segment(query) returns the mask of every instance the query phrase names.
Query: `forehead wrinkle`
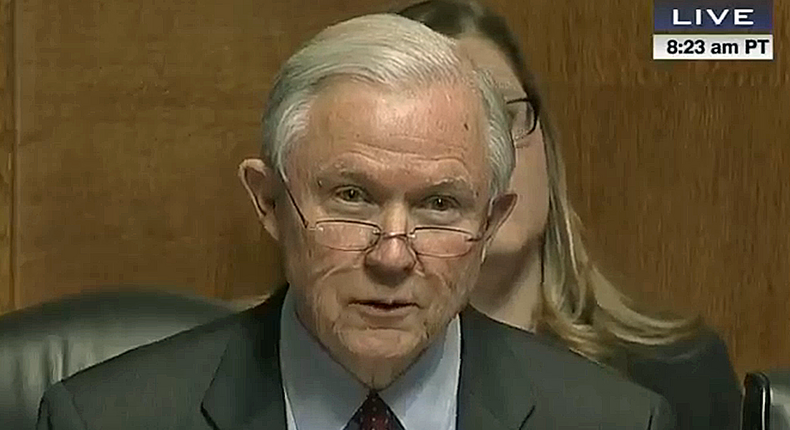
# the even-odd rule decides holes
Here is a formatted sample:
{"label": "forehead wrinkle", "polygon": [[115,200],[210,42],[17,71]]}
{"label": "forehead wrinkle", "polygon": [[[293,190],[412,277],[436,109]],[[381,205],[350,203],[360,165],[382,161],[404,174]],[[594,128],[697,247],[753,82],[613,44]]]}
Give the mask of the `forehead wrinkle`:
{"label": "forehead wrinkle", "polygon": [[[301,166],[309,177],[330,168],[374,172],[378,179],[387,180],[390,175],[401,175],[400,180],[441,180],[448,176],[465,177],[472,188],[489,187],[490,173],[487,162],[486,127],[485,116],[480,114],[481,105],[459,109],[457,103],[446,104],[459,97],[459,89],[463,92],[463,99],[467,100],[469,88],[433,87],[419,91],[414,99],[376,88],[338,83],[324,90],[311,110],[308,131],[300,151],[308,161]],[[350,162],[349,158],[358,158],[356,162]],[[430,164],[442,162],[441,167]],[[344,154],[353,156],[344,160]]]}
{"label": "forehead wrinkle", "polygon": [[[426,173],[423,175],[410,174],[402,177],[399,182],[403,184],[403,178],[418,180],[423,187],[436,187],[445,185],[462,184],[473,193],[477,193],[471,181],[471,176],[469,171],[461,158],[452,156],[426,157],[426,162],[432,162],[444,160],[458,161],[453,165],[462,168],[437,174],[426,169],[413,169],[414,162],[405,161],[396,165],[391,161],[387,161],[374,156],[357,151],[349,151],[318,166],[314,173],[316,177],[335,175],[371,182],[379,182],[376,178],[385,177],[390,174],[397,174],[406,169],[408,174],[417,171]],[[354,159],[358,157],[366,159],[364,165]],[[395,154],[403,158],[409,155]]]}
{"label": "forehead wrinkle", "polygon": [[[457,151],[461,148],[464,154],[485,148],[487,121],[481,106],[471,89],[439,85],[433,85],[413,95],[397,93],[376,87],[367,87],[366,98],[362,98],[361,102],[367,105],[362,115],[344,115],[338,111],[349,103],[348,92],[340,91],[346,86],[339,86],[331,89],[322,95],[319,105],[325,109],[327,104],[337,103],[336,108],[328,110],[323,116],[314,110],[310,113],[312,122],[316,120],[314,132],[322,134],[334,134],[333,140],[361,143],[386,150],[390,139],[397,141],[409,140],[428,145],[419,145],[427,148],[442,147]],[[435,104],[436,100],[442,100],[451,105],[442,107]],[[422,152],[422,151],[399,148],[396,152]],[[445,134],[459,134],[452,140],[443,138]],[[464,108],[459,108],[459,103],[452,102],[461,96]],[[459,145],[455,141],[459,138],[466,140],[468,144]],[[456,116],[448,118],[446,110],[450,108]],[[401,132],[403,128],[413,130],[412,133]],[[361,117],[364,125],[360,131],[359,122]],[[476,103],[468,104],[470,96]],[[425,133],[431,137],[420,136]],[[347,91],[355,89],[353,85]]]}
{"label": "forehead wrinkle", "polygon": [[[464,163],[463,157],[471,153],[474,153],[476,148],[472,145],[451,146],[452,142],[448,139],[443,139],[427,138],[405,134],[396,134],[392,133],[380,138],[369,141],[359,143],[373,147],[394,155],[414,155],[429,159],[450,158],[455,158]],[[416,148],[405,148],[391,149],[386,143],[388,139],[408,140],[421,145]],[[463,153],[463,155],[435,154],[436,155],[427,154],[423,148],[427,148],[428,150],[441,148],[442,146],[452,150]]]}
{"label": "forehead wrinkle", "polygon": [[[365,143],[361,145],[374,148],[378,151],[384,152],[385,156],[398,159],[411,158],[415,158],[427,161],[452,160],[456,161],[468,171],[469,157],[471,150],[466,150],[461,154],[443,154],[439,153],[435,154],[426,153],[417,148],[412,150],[399,149],[395,149],[385,146]],[[339,158],[342,162],[345,157],[343,157],[351,154],[365,158],[371,162],[379,164],[390,165],[393,160],[384,160],[378,156],[367,154],[362,149],[349,149],[339,156],[334,158],[335,163]],[[334,161],[330,160],[320,166],[325,166],[330,164]]]}
{"label": "forehead wrinkle", "polygon": [[[366,159],[366,161],[383,167],[389,167],[393,165],[393,160],[385,160],[372,154],[368,154],[362,150],[349,149],[319,165],[317,171],[320,172],[332,167],[342,169],[351,169],[358,170],[362,167],[366,169],[371,166],[357,166],[359,162],[353,159],[358,157]],[[422,158],[426,161],[434,161],[449,160],[456,161],[459,167],[463,167],[464,173],[468,174],[467,159],[461,155],[440,154],[432,155],[416,152],[406,152],[383,147],[376,147],[376,149],[386,152],[394,158],[408,158],[413,157]],[[413,163],[413,161],[409,161],[408,163]],[[418,162],[423,160],[416,160]]]}

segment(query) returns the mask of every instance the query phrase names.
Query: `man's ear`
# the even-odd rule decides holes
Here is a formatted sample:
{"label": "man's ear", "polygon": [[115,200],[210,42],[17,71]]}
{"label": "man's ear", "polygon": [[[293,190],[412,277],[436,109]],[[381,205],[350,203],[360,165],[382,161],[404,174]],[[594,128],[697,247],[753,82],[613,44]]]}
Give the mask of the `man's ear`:
{"label": "man's ear", "polygon": [[517,195],[514,193],[506,193],[508,194],[503,194],[494,199],[490,211],[488,226],[485,235],[484,241],[485,241],[482,256],[484,260],[487,249],[496,233],[512,212],[515,206],[517,199]]}
{"label": "man's ear", "polygon": [[260,159],[255,158],[246,159],[240,164],[238,173],[240,179],[252,201],[258,217],[265,229],[275,240],[279,240],[279,231],[277,222],[274,211],[276,200],[281,190],[282,184],[279,177],[274,170],[270,168]]}

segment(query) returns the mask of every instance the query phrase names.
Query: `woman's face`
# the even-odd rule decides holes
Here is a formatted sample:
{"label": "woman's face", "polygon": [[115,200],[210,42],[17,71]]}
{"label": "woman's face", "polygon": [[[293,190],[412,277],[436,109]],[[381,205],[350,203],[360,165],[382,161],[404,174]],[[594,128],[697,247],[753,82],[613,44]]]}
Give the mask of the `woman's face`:
{"label": "woman's face", "polygon": [[[511,215],[500,229],[488,251],[489,261],[497,262],[508,256],[519,254],[530,248],[539,249],[541,238],[546,226],[549,206],[549,193],[544,142],[539,122],[537,128],[530,134],[519,133],[518,130],[524,130],[525,124],[513,124],[516,162],[510,184],[511,190],[518,195],[517,203]],[[528,97],[506,57],[492,42],[477,36],[469,36],[458,39],[460,47],[470,58],[477,68],[488,72],[506,101]],[[516,115],[518,109],[524,110],[524,103],[507,105],[512,117],[524,119],[524,115]]]}

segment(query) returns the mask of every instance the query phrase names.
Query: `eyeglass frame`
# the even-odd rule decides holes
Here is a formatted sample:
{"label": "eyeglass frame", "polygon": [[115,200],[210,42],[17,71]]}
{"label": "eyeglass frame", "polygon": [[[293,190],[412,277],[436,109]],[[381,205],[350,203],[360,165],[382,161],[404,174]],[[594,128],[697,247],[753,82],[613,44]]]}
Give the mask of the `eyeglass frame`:
{"label": "eyeglass frame", "polygon": [[538,100],[527,96],[516,98],[515,99],[505,100],[505,105],[512,105],[510,104],[525,102],[532,110],[534,119],[528,131],[522,136],[517,136],[519,137],[513,135],[513,126],[511,123],[511,136],[514,141],[514,145],[517,147],[520,145],[516,145],[516,140],[530,135],[537,129],[538,124],[540,121],[539,113],[540,115],[540,104]]}
{"label": "eyeglass frame", "polygon": [[339,218],[331,218],[314,221],[312,227],[297,203],[291,191],[287,181],[283,179],[282,182],[290,201],[301,221],[303,227],[308,231],[315,232],[319,224],[332,222],[371,227],[376,231],[374,240],[365,247],[360,249],[350,249],[334,248],[324,244],[320,244],[328,248],[348,252],[366,252],[374,248],[383,240],[398,238],[404,238],[410,249],[417,255],[427,256],[435,258],[457,258],[468,254],[474,245],[470,245],[468,249],[462,253],[450,255],[438,255],[420,252],[414,248],[413,240],[416,232],[428,230],[441,231],[465,234],[471,236],[465,241],[470,242],[478,242],[484,239],[490,225],[490,213],[487,217],[481,231],[476,234],[467,230],[453,227],[437,226],[418,226],[413,228],[410,232],[398,233],[388,233],[384,231],[382,227],[375,223],[367,221]]}

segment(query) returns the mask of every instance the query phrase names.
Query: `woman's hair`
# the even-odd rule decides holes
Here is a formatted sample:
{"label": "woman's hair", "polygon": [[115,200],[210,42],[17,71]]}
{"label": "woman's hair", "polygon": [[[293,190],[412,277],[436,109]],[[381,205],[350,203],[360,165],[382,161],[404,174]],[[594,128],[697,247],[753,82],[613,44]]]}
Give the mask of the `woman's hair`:
{"label": "woman's hair", "polygon": [[589,257],[580,236],[581,224],[568,199],[564,165],[554,132],[545,109],[540,109],[540,96],[533,76],[528,69],[515,38],[503,18],[473,1],[447,0],[429,0],[412,5],[397,13],[420,22],[438,32],[454,38],[462,36],[480,36],[492,42],[507,56],[523,87],[539,114],[545,147],[549,189],[549,213],[542,246],[542,294],[536,329],[560,338],[574,351],[594,361],[611,364],[622,348],[665,345],[690,337],[698,333],[699,319],[667,319],[637,311],[632,302],[617,289]]}
{"label": "woman's hair", "polygon": [[453,40],[409,19],[391,14],[378,14],[354,18],[324,29],[287,60],[279,72],[269,96],[263,119],[263,158],[285,178],[284,163],[291,147],[305,131],[309,110],[316,95],[326,83],[340,77],[378,85],[399,91],[409,90],[439,83],[468,85],[476,91],[486,116],[487,153],[492,175],[491,187],[492,197],[507,190],[514,163],[514,152],[510,127],[503,102],[486,75],[477,73],[463,61]]}

